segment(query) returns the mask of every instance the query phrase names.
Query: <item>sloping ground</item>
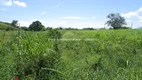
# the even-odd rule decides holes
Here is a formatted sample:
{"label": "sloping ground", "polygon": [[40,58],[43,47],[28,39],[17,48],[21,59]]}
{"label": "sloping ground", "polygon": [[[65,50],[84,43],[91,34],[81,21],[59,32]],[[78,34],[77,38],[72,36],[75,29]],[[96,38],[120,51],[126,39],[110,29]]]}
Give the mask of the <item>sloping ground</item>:
{"label": "sloping ground", "polygon": [[9,28],[14,28],[14,26],[7,24],[3,22],[0,22],[0,30],[3,30]]}

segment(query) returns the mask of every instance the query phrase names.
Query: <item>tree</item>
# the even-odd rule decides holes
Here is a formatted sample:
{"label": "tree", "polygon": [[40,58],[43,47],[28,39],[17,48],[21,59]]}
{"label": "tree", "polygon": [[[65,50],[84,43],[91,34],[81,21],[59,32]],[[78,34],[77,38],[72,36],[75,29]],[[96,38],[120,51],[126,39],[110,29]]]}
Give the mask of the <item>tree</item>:
{"label": "tree", "polygon": [[42,23],[39,21],[34,21],[29,27],[30,30],[35,31],[40,31],[45,30],[44,24],[43,26]]}
{"label": "tree", "polygon": [[109,25],[108,26],[114,27],[112,28],[115,29],[119,29],[123,27],[123,25],[126,25],[125,19],[118,13],[112,13],[108,15],[107,18],[111,20],[109,20],[105,23]]}
{"label": "tree", "polygon": [[17,20],[13,20],[11,24],[13,26],[17,26],[18,25],[18,21]]}

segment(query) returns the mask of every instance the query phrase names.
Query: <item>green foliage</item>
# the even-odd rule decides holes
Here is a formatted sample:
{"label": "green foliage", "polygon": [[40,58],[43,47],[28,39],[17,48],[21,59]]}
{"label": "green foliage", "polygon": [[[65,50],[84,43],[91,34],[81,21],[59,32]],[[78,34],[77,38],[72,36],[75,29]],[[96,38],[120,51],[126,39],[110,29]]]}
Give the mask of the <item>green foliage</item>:
{"label": "green foliage", "polygon": [[11,31],[16,30],[12,27],[10,28],[6,28],[6,31]]}
{"label": "green foliage", "polygon": [[12,51],[12,41],[13,43],[12,38],[15,34],[10,32],[0,31],[1,32],[0,37],[1,37],[0,40],[0,62],[1,60],[0,65],[0,73],[1,77],[0,75],[0,80],[9,80],[14,78],[17,73],[16,74],[16,70],[15,66],[16,66],[14,58],[15,58],[14,53]]}
{"label": "green foliage", "polygon": [[61,34],[58,29],[51,29],[53,30],[49,30],[47,36],[49,37],[47,38],[53,39],[57,39],[61,38]]}
{"label": "green foliage", "polygon": [[21,29],[25,31],[29,31],[29,28],[27,27],[21,27]]}
{"label": "green foliage", "polygon": [[[61,71],[65,73],[68,80],[107,80],[105,79],[109,80],[114,79],[118,80],[123,79],[121,80],[137,79],[141,79],[141,69],[142,69],[140,65],[142,65],[140,61],[137,59],[141,59],[141,51],[140,46],[136,45],[137,41],[142,39],[141,37],[142,31],[130,30],[109,30],[111,31],[106,30],[103,30],[99,31],[69,31],[73,33],[74,33],[74,37],[81,39],[83,40],[77,41],[72,40],[68,41],[61,41],[60,45],[59,46],[60,49],[59,50],[62,55],[61,57],[62,61],[56,66],[57,70]],[[91,41],[86,41],[82,39],[86,38],[91,38],[95,39]],[[66,39],[67,35],[65,38],[65,36],[62,38]],[[67,33],[68,31],[64,32],[62,33]],[[135,46],[133,47],[128,47],[130,46]],[[136,52],[136,54],[133,53]],[[134,75],[136,76],[131,76]]]}
{"label": "green foliage", "polygon": [[[55,72],[56,71],[52,71],[54,68],[54,64],[57,63],[60,56],[56,50],[54,50],[54,45],[55,41],[49,41],[47,36],[45,35],[47,34],[42,35],[42,37],[39,33],[27,32],[19,32],[18,34],[12,33],[15,34],[11,36],[10,41],[11,42],[5,41],[7,42],[2,41],[6,37],[8,39],[7,37],[11,35],[9,34],[7,35],[4,31],[4,34],[0,36],[3,37],[0,41],[1,41],[0,44],[0,51],[1,55],[0,60],[4,62],[2,63],[0,63],[1,68],[0,69],[3,72],[0,72],[0,73],[2,76],[0,78],[2,80],[4,79],[7,80],[13,79],[16,75],[20,76],[18,77],[25,80],[28,79],[36,79],[40,80],[42,79],[46,79],[46,80],[50,78],[50,75],[54,73],[56,75],[60,74]],[[42,68],[47,68],[50,70],[42,70]],[[2,47],[3,45],[3,49]],[[6,44],[8,45],[5,45]],[[29,78],[30,77],[32,78]]]}
{"label": "green foliage", "polygon": [[[100,30],[95,31],[81,30],[72,30],[68,31],[64,30],[60,31],[58,30],[54,30],[42,32],[22,31],[18,33],[15,31],[5,32],[7,31],[0,31],[1,32],[0,37],[0,62],[1,60],[0,67],[0,80],[10,80],[14,78],[14,77],[18,75],[21,79],[26,80],[141,80],[142,76],[142,62],[141,64],[142,58],[142,31],[140,30],[132,30],[127,29],[125,30]],[[75,39],[81,39],[79,40],[73,40]],[[70,40],[65,40],[67,39],[72,39]]]}
{"label": "green foliage", "polygon": [[114,29],[119,29],[123,27],[123,25],[126,25],[125,19],[118,13],[112,13],[107,16],[107,17],[109,20],[105,23],[109,25],[108,26],[114,27],[112,28]]}
{"label": "green foliage", "polygon": [[30,30],[33,31],[43,31],[45,29],[44,25],[41,25],[43,24],[39,21],[34,21],[29,27]]}
{"label": "green foliage", "polygon": [[0,30],[8,30],[6,31],[11,30],[15,30],[15,27],[10,24],[11,23],[7,24],[9,23],[0,22]]}
{"label": "green foliage", "polygon": [[130,27],[124,26],[120,29],[132,29]]}
{"label": "green foliage", "polygon": [[[54,49],[54,41],[48,41],[48,36],[47,38],[45,34],[41,36],[39,33],[35,33],[29,32],[25,33],[25,31],[23,34],[23,31],[19,37],[18,42],[20,43],[16,43],[13,45],[19,44],[17,45],[19,52],[17,54],[17,59],[21,60],[16,64],[18,65],[17,68],[20,75],[22,77],[25,79],[26,79],[25,77],[29,76],[33,76],[34,79],[47,79],[49,78],[49,74],[53,72],[49,70],[44,71],[43,69],[42,71],[42,68],[46,68],[53,69],[54,68],[54,64],[58,61],[59,57],[59,53],[58,55],[57,53]],[[47,77],[44,77],[45,76]]]}
{"label": "green foliage", "polygon": [[17,25],[18,27],[18,21],[17,20],[13,20],[11,24],[11,25],[16,27]]}

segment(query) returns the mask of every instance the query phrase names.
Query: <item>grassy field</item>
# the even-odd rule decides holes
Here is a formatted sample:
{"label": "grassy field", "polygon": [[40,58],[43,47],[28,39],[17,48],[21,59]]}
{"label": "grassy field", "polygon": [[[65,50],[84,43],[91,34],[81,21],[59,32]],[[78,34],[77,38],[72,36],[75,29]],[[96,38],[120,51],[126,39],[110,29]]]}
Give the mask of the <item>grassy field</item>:
{"label": "grassy field", "polygon": [[13,28],[14,30],[14,27],[12,25],[4,23],[5,22],[0,22],[0,30],[6,30],[8,28]]}
{"label": "grassy field", "polygon": [[50,35],[51,33],[47,31],[41,32],[23,32],[25,31],[17,32],[19,31],[10,32],[0,31],[0,67],[0,80],[10,80],[14,78],[14,77],[18,75],[22,80],[142,80],[142,31],[140,30],[89,30],[63,30],[58,32],[62,33],[59,39],[55,39],[56,34]]}

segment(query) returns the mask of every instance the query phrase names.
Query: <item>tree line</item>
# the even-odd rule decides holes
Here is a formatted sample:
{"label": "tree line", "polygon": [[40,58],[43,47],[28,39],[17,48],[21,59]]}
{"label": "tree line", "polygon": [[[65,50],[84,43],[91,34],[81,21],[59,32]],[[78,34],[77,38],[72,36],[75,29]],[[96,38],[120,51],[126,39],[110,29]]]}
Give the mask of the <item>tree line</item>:
{"label": "tree line", "polygon": [[[118,13],[112,13],[107,16],[108,20],[105,24],[106,25],[110,26],[110,29],[130,29],[130,28],[125,26],[127,25],[125,18],[123,17]],[[18,22],[17,20],[13,20],[11,24],[13,26],[16,28],[21,28],[22,30],[29,31],[40,31],[51,30],[54,28],[50,27],[46,27],[45,29],[45,27],[40,21],[36,21],[32,22],[33,23],[28,26],[30,27],[23,27],[25,26],[19,27]],[[55,29],[64,30],[79,30],[77,28],[73,28],[69,27],[70,28],[64,28],[60,27]],[[93,28],[84,28],[81,30],[96,30]],[[106,29],[104,28],[99,28],[102,29]]]}

